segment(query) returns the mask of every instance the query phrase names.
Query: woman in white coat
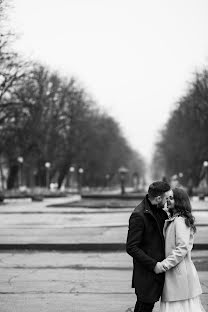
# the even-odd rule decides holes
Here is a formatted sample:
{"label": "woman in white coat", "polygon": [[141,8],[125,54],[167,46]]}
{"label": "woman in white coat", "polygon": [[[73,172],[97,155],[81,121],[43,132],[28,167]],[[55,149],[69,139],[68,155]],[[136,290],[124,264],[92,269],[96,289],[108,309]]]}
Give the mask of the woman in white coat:
{"label": "woman in white coat", "polygon": [[202,291],[197,272],[195,267],[191,259],[191,250],[193,246],[193,240],[196,229],[191,211],[191,206],[189,198],[187,194],[183,189],[176,188],[170,193],[170,197],[167,203],[170,216],[168,220],[167,219],[164,226],[165,246],[165,250],[166,258],[161,263],[166,272],[165,277],[165,282],[162,295],[160,307],[160,312],[205,312],[200,301],[200,295]]}

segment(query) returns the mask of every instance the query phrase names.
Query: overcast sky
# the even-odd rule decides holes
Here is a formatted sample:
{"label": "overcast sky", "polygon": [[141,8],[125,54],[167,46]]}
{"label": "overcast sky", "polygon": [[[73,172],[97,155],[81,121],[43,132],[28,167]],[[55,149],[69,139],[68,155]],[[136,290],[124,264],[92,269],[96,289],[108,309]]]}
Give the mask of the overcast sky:
{"label": "overcast sky", "polygon": [[208,0],[58,0],[13,0],[12,24],[19,36],[16,46],[18,50],[26,56],[44,62],[53,69],[58,70],[65,75],[75,76],[98,103],[102,107],[120,123],[124,134],[129,141],[132,147],[139,151],[146,159],[150,160],[159,131],[164,125],[178,98],[183,95],[187,87],[187,82],[191,80],[193,73],[208,65]]}

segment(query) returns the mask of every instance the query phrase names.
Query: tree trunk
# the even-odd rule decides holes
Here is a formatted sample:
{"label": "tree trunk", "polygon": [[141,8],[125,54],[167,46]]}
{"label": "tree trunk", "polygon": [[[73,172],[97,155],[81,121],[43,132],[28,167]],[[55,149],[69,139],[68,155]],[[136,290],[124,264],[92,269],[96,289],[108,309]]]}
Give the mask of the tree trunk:
{"label": "tree trunk", "polygon": [[8,189],[12,189],[17,185],[15,185],[16,183],[14,182],[17,182],[18,174],[18,165],[14,165],[10,167],[9,174],[7,182],[7,187]]}

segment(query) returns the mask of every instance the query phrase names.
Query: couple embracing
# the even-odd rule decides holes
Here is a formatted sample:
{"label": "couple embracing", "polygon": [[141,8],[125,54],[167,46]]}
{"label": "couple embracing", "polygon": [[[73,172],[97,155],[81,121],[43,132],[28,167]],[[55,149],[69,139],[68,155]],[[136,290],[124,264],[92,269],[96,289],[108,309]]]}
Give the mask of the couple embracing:
{"label": "couple embracing", "polygon": [[[193,216],[192,216],[190,200],[187,194],[183,189],[177,188],[171,190],[168,183],[161,181],[156,181],[149,186],[148,193],[144,199],[134,210],[130,217],[126,248],[127,252],[133,259],[133,270],[132,287],[135,288],[137,299],[134,312],[151,312],[156,301],[160,299],[160,312],[205,312],[201,304],[199,296],[202,292],[197,272],[191,258],[191,250],[193,246],[193,239],[196,229]],[[163,208],[167,202],[168,215]]]}

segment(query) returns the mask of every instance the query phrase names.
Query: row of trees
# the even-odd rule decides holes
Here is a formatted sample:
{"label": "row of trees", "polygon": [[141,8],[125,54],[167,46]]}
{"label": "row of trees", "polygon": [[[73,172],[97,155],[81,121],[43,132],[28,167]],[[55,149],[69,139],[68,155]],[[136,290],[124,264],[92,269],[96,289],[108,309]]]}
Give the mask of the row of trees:
{"label": "row of trees", "polygon": [[[74,78],[67,79],[39,64],[28,64],[19,60],[18,56],[9,51],[9,42],[11,34],[1,34],[0,35],[0,139],[0,153],[4,163],[9,169],[8,174],[7,187],[12,188],[16,186],[19,168],[18,157],[23,158],[27,184],[35,183],[44,186],[46,182],[46,171],[45,164],[49,161],[51,165],[50,174],[50,179],[57,180],[60,188],[64,179],[68,174],[71,165],[84,168],[84,183],[88,185],[104,185],[107,174],[110,180],[116,175],[119,167],[123,165],[130,168],[130,173],[137,172],[144,175],[144,163],[139,154],[130,148],[117,122],[106,113],[101,111],[93,100]],[[3,8],[3,1],[0,0],[0,8]]]}
{"label": "row of trees", "polygon": [[195,74],[193,80],[189,85],[189,87],[185,95],[180,98],[175,108],[172,112],[168,121],[165,127],[161,132],[161,136],[159,141],[157,144],[154,157],[155,171],[155,176],[158,176],[160,170],[169,177],[180,172],[183,173],[183,183],[190,183],[191,180],[196,187],[198,185],[204,172],[203,167],[203,163],[208,160],[208,80],[208,70],[204,69],[203,71]]}

